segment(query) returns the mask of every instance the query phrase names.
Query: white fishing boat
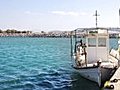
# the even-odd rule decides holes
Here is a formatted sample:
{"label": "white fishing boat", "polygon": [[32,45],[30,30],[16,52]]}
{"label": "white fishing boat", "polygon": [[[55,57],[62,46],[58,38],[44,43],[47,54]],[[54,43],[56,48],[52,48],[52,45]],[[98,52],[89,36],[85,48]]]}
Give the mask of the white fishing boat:
{"label": "white fishing boat", "polygon": [[[76,29],[76,30],[72,32],[71,43],[71,54],[73,58],[73,63],[72,67],[78,72],[80,73],[80,75],[87,79],[88,79],[95,82],[100,86],[102,86],[102,84],[112,76],[119,66],[119,51],[117,50],[111,49],[110,51],[109,46],[109,35],[108,28],[101,28],[95,27],[97,28],[86,28]],[[79,37],[79,33],[80,35],[81,33],[80,31],[84,31],[82,33],[83,34],[84,38],[83,40]],[[73,46],[73,42],[74,44],[74,49]],[[73,41],[73,37],[74,35],[74,39]]]}
{"label": "white fishing boat", "polygon": [[119,57],[119,51],[113,49],[109,50],[109,36],[108,29],[104,28],[91,28],[87,29],[84,29],[85,32],[84,37],[85,35],[84,43],[83,40],[77,40],[77,34],[75,29],[75,35],[74,33],[75,39],[75,45],[74,52],[72,56],[73,56],[73,68],[79,72],[81,76],[82,76],[92,81],[97,82],[100,87],[106,80],[107,80],[112,76],[118,67]]}

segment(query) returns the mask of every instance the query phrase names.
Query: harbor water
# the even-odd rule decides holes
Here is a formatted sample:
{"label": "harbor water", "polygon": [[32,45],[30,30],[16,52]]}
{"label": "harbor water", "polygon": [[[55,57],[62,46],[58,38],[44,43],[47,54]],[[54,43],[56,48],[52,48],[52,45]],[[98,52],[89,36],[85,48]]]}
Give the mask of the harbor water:
{"label": "harbor water", "polygon": [[[97,84],[83,78],[76,72],[74,70],[71,66],[70,47],[70,39],[68,38],[32,38],[10,37],[0,37],[0,90],[100,90]],[[110,48],[117,48],[117,39],[111,39],[110,42]]]}

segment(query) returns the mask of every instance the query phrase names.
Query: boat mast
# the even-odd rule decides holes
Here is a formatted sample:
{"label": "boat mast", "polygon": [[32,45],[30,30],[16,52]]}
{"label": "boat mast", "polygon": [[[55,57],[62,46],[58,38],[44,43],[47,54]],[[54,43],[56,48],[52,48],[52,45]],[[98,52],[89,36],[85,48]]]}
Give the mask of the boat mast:
{"label": "boat mast", "polygon": [[97,10],[96,10],[94,15],[96,18],[96,27],[97,29],[97,24],[98,22],[97,17],[100,16],[97,12]]}

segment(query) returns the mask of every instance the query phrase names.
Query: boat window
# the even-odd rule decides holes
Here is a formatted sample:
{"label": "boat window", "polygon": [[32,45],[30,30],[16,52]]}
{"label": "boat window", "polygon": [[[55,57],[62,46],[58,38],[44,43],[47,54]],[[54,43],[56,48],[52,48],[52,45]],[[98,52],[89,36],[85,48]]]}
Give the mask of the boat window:
{"label": "boat window", "polygon": [[88,46],[91,47],[96,47],[96,38],[88,38]]}
{"label": "boat window", "polygon": [[98,46],[101,47],[106,47],[106,38],[98,38]]}

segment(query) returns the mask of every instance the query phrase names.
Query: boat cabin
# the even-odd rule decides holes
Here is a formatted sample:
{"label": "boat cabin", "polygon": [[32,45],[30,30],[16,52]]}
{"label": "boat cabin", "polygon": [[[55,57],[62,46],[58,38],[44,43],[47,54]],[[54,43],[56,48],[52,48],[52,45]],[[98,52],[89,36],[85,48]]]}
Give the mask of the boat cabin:
{"label": "boat cabin", "polygon": [[92,30],[86,31],[87,35],[86,33],[86,48],[87,56],[86,54],[87,58],[87,63],[93,63],[100,60],[104,61],[108,61],[109,49],[109,37],[108,30],[104,29],[94,29],[96,30]]}

